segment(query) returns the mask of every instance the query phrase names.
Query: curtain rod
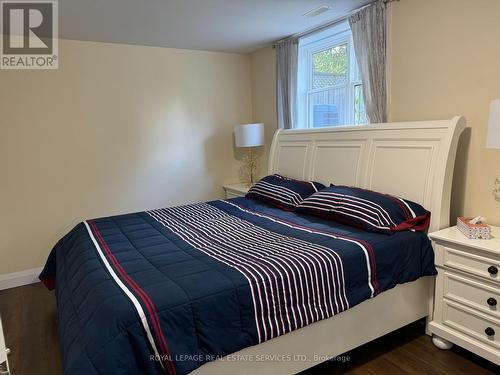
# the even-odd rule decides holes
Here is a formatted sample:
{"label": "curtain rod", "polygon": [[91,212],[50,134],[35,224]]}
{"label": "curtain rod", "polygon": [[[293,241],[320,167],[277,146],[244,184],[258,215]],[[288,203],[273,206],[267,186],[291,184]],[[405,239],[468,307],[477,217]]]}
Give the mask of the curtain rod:
{"label": "curtain rod", "polygon": [[[354,14],[370,6],[380,0],[374,0],[369,3],[362,6],[351,11],[347,14],[310,29],[289,36],[281,39],[277,41],[272,44],[272,48],[275,48],[277,44],[283,41],[294,38],[298,38],[321,31],[322,30],[330,27],[343,21],[344,21]],[[386,4],[394,2],[398,2],[401,0],[382,0],[383,3]]]}

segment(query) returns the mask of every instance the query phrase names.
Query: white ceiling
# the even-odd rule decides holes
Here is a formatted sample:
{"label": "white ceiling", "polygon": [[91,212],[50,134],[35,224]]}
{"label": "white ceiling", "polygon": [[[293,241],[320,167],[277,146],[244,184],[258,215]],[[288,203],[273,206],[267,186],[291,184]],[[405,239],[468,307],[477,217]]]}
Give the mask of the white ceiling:
{"label": "white ceiling", "polygon": [[[289,35],[306,30],[343,15],[358,7],[370,2],[370,0],[60,0],[59,5],[59,30],[61,38],[70,39],[191,49],[249,53]],[[330,5],[332,9],[316,17],[310,18],[301,15],[321,5]]]}

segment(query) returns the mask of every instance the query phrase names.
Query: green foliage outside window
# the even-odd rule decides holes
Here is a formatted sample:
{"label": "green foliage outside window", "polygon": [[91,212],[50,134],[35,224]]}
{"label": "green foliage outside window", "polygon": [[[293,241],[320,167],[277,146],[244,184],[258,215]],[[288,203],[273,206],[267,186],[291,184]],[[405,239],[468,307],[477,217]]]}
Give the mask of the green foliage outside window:
{"label": "green foliage outside window", "polygon": [[348,72],[348,64],[349,66],[347,45],[345,44],[316,53],[313,55],[314,73],[323,73],[339,75],[346,75]]}

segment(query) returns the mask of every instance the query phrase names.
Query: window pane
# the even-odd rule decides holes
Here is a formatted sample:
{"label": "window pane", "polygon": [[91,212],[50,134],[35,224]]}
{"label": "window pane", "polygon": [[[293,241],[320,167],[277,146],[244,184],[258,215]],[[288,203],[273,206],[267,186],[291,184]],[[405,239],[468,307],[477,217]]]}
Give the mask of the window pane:
{"label": "window pane", "polygon": [[313,127],[336,126],[341,125],[346,123],[346,100],[348,96],[347,87],[342,87],[340,88],[335,88],[309,94],[309,108],[311,119],[311,126]]}
{"label": "window pane", "polygon": [[311,35],[301,38],[299,42],[297,92],[297,127],[311,127],[336,126],[352,124],[362,124],[368,122],[364,106],[362,88],[362,82],[356,60],[352,40],[352,35],[348,21],[337,24],[333,27]]}
{"label": "window pane", "polygon": [[348,67],[349,63],[348,58],[348,48],[347,44],[343,44],[313,54],[313,89],[325,88],[340,85],[347,84],[348,80]]}
{"label": "window pane", "polygon": [[364,85],[360,84],[354,86],[354,124],[363,124],[368,123],[368,119],[366,113],[363,93],[362,86]]}

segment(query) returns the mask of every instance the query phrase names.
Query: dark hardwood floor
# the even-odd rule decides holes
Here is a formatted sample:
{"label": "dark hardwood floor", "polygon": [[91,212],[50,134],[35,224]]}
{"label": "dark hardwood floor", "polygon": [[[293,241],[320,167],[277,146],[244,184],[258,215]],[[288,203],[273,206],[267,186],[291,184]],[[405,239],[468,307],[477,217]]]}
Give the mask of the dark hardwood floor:
{"label": "dark hardwood floor", "polygon": [[500,374],[500,368],[492,363],[465,350],[456,346],[449,351],[437,349],[432,343],[431,338],[425,334],[425,321],[419,321],[398,330],[351,351],[339,357],[348,357],[349,361],[343,363],[335,362],[326,362],[302,373],[302,375],[317,375],[321,374],[336,375],[344,374],[361,375],[373,375],[378,374],[397,375],[427,374],[431,375],[460,374],[466,375],[487,374]]}
{"label": "dark hardwood floor", "polygon": [[[326,374],[330,375],[351,374],[373,375],[377,374],[390,375],[421,374],[465,374],[469,375],[482,374],[500,374],[499,368],[488,362],[456,346],[451,351],[441,351],[434,347],[430,338],[424,334],[424,326],[422,322],[416,322],[343,355],[336,361],[326,362],[304,372],[303,375],[313,375]],[[57,375],[62,373],[56,322],[56,310],[54,294],[38,284],[0,291],[0,313],[3,321],[7,345],[11,348],[10,360],[12,375]]]}
{"label": "dark hardwood floor", "polygon": [[0,313],[4,329],[6,344],[11,350],[9,357],[12,375],[53,375],[62,374],[56,319],[57,314],[54,293],[47,290],[41,283],[0,291]]}

